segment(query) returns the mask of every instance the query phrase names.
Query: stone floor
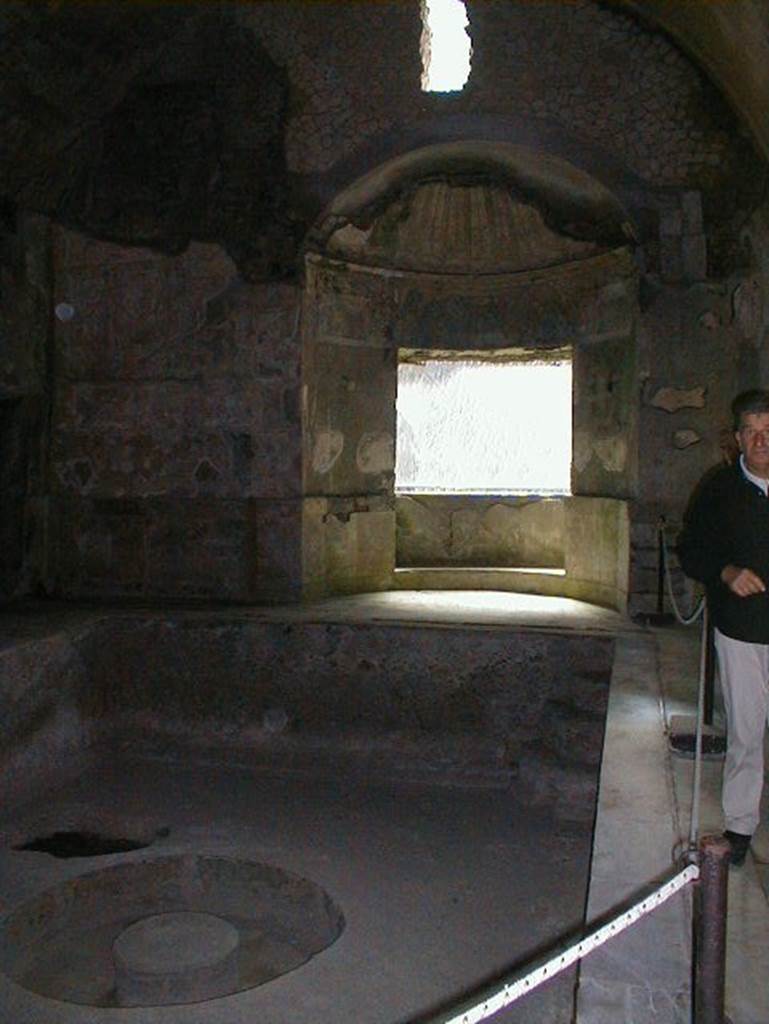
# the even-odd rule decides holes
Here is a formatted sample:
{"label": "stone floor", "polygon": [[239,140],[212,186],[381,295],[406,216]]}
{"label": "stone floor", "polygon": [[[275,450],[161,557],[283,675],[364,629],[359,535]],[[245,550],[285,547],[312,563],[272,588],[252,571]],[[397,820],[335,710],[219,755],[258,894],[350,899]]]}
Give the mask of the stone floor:
{"label": "stone floor", "polygon": [[[123,862],[192,852],[270,862],[321,885],[341,907],[347,924],[340,938],[302,967],[254,990],[195,1005],[118,1011],[124,1024],[281,1024],[328,1021],[338,1024],[406,1024],[427,1019],[432,1010],[548,951],[579,927],[586,913],[590,922],[672,870],[675,858],[688,834],[692,763],[670,753],[665,727],[670,715],[693,712],[698,658],[697,631],[680,628],[641,630],[612,613],[571,602],[496,594],[397,595],[326,602],[302,612],[319,620],[477,622],[481,628],[536,623],[538,628],[612,631],[618,635],[591,864],[591,830],[516,802],[514,791],[411,785],[376,785],[339,777],[278,776],[232,768],[140,760],[103,760],[56,792],[0,820],[0,917],[54,885]],[[574,1016],[575,969],[492,1018],[501,1024],[531,1021],[554,1024],[682,1023],[689,1020],[690,893],[686,892],[583,961]],[[763,837],[759,837],[744,869],[731,872],[727,1003],[733,1024],[765,1024],[769,1017],[769,931]],[[0,974],[0,1019],[22,1024],[109,1024],[117,1011],[45,999]],[[13,849],[30,838],[56,829],[81,829],[156,837],[146,850],[61,861],[47,854]],[[702,831],[719,831],[719,762],[707,762],[703,776]]]}
{"label": "stone floor", "polygon": [[[645,881],[669,876],[673,862],[689,844],[693,806],[694,761],[670,751],[668,727],[673,715],[685,716],[695,729],[700,652],[700,629],[675,625],[621,637],[613,674],[598,805],[588,915],[591,919],[643,888]],[[689,975],[691,940],[691,892],[687,889],[582,963],[578,1024],[649,1024],[660,1021],[688,1024],[690,1020]],[[765,861],[769,861],[769,835],[760,831],[743,868],[730,870],[728,895],[726,1011],[733,1024],[765,1024],[769,1018],[769,911]],[[697,835],[718,834],[722,828],[720,805],[721,759],[703,761]],[[715,729],[723,726],[717,687]]]}
{"label": "stone floor", "polygon": [[[124,762],[95,768],[43,805],[33,806],[4,824],[0,894],[6,909],[76,875],[143,858],[195,852],[273,864],[319,884],[341,908],[347,925],[339,939],[307,964],[257,989],[192,1007],[120,1010],[122,1022],[175,1024],[238,1024],[257,1020],[279,1024],[324,1021],[346,1024],[407,1022],[529,956],[555,936],[579,926],[583,914],[590,853],[590,829],[571,826],[516,804],[510,792],[375,786],[335,779],[314,780],[260,776],[245,771]],[[163,833],[147,850],[83,859],[57,860],[44,853],[16,851],[8,847],[33,835],[74,827],[142,834]],[[106,1024],[116,1011],[51,1001],[3,979],[0,990],[3,1019],[19,1024]],[[554,1024],[571,1019],[573,975],[540,992],[502,1019],[513,1022],[535,1019]]]}
{"label": "stone floor", "polygon": [[[765,1024],[769,1019],[769,987],[766,982],[769,972],[769,785],[764,791],[762,822],[744,866],[730,872],[728,902],[726,1003],[727,1013],[733,1024]],[[656,631],[661,700],[666,723],[676,714],[688,715],[694,721],[699,663],[700,628],[674,628]],[[699,821],[699,835],[719,833],[722,828],[720,797],[722,759],[703,760]],[[671,759],[671,779],[678,819],[678,833],[683,841],[690,833],[694,771],[693,761],[674,755]],[[721,700],[716,679],[714,726],[723,732],[724,725]],[[769,742],[765,742],[765,756],[769,756]]]}

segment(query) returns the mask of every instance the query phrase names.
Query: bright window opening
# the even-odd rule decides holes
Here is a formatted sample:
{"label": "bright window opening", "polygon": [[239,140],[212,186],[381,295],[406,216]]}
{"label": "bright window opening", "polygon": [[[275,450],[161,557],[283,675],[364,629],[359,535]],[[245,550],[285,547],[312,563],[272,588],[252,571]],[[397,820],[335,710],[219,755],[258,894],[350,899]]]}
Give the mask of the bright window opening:
{"label": "bright window opening", "polygon": [[530,359],[510,361],[428,359],[400,362],[398,374],[397,425],[395,485],[396,493],[569,494],[572,442],[572,359],[562,356],[557,360]]}
{"label": "bright window opening", "polygon": [[422,0],[422,17],[423,29],[421,43],[421,49],[423,68],[422,91],[445,92],[462,90],[469,78],[471,58],[471,41],[467,32],[468,18],[463,0]]}

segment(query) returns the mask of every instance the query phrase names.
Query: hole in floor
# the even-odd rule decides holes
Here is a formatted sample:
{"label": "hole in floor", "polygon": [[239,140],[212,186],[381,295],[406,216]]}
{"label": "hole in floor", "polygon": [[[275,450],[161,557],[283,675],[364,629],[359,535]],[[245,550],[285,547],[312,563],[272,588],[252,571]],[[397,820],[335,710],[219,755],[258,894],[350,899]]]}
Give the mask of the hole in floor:
{"label": "hole in floor", "polygon": [[344,929],[344,916],[335,901],[314,882],[270,865],[211,856],[186,855],[123,863],[71,879],[35,897],[7,916],[0,932],[0,969],[17,984],[34,993],[55,1000],[98,1007],[159,1006],[207,1001],[256,987],[293,970],[336,941]]}
{"label": "hole in floor", "polygon": [[[68,858],[93,857],[144,849],[151,845],[153,839],[147,839],[116,837],[89,831],[69,830],[55,832],[49,835],[38,837],[13,847],[18,851],[26,851],[43,852],[55,857],[64,859]],[[168,834],[168,829],[157,831],[156,838]]]}

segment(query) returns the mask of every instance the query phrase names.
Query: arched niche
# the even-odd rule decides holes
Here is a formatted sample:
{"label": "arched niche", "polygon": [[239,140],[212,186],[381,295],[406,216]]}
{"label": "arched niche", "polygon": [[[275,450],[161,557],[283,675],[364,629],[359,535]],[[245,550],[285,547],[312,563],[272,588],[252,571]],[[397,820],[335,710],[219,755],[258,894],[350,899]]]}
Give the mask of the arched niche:
{"label": "arched niche", "polygon": [[[307,245],[304,308],[304,590],[309,595],[399,587],[488,587],[574,596],[621,608],[627,597],[628,546],[626,500],[635,494],[637,475],[637,404],[636,367],[637,273],[631,250],[632,228],[619,202],[598,183],[568,163],[516,147],[493,144],[452,144],[409,155],[369,175],[335,200],[316,226]],[[555,350],[566,346],[573,352],[573,420],[572,495],[526,514],[531,531],[547,516],[560,522],[564,561],[560,573],[518,572],[513,548],[492,564],[398,565],[403,536],[403,501],[393,493],[398,352],[415,349],[442,351]],[[476,503],[481,530],[484,508],[494,507],[497,522],[505,523],[522,503],[489,497],[484,507]],[[449,514],[446,501],[430,500],[424,514],[436,521]]]}

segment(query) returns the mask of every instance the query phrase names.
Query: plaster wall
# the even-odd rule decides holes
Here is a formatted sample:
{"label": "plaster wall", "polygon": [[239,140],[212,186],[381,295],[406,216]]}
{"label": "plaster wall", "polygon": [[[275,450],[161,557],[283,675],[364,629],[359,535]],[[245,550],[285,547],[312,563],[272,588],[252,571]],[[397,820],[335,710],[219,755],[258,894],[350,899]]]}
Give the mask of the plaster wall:
{"label": "plaster wall", "polygon": [[753,387],[758,380],[764,384],[769,380],[769,203],[764,202],[755,212],[741,232],[740,241],[747,265],[732,294],[732,309],[740,339],[740,358],[739,367],[740,387]]}
{"label": "plaster wall", "polygon": [[392,498],[379,495],[338,497],[332,496],[307,498],[303,503],[302,536],[303,596],[308,599],[334,594],[370,592],[390,589],[393,585],[394,559],[394,515]]}
{"label": "plaster wall", "polygon": [[51,551],[48,590],[67,596],[104,595],[215,597],[236,600],[289,596],[298,592],[300,580],[300,490],[301,486],[299,297],[292,285],[246,285],[219,246],[193,245],[178,257],[98,242],[61,229],[56,235],[54,254],[56,302],[71,308],[71,316],[56,320],[51,453]]}
{"label": "plaster wall", "polygon": [[394,566],[395,515],[393,493],[395,445],[395,402],[397,351],[391,340],[390,307],[380,299],[380,281],[322,269],[315,261],[307,261],[304,315],[303,406],[304,438],[304,493],[302,535],[304,596],[386,589],[391,585]]}
{"label": "plaster wall", "polygon": [[[496,590],[573,598],[624,612],[628,606],[629,590],[629,507],[627,501],[610,498],[570,496],[562,500],[561,569],[554,571],[543,566],[526,568],[505,568],[491,563],[463,566],[456,562],[437,567],[426,565],[396,569],[395,586],[401,589],[459,589]],[[493,557],[510,559],[515,553],[515,533],[510,533],[499,538]],[[429,544],[435,549],[442,538],[436,527],[419,537],[414,547],[429,553]],[[547,528],[547,519],[541,534],[539,521],[534,516],[527,530],[527,543],[532,551],[537,549],[540,537]],[[543,555],[546,549],[539,547],[539,554]]]}
{"label": "plaster wall", "polygon": [[[708,441],[668,450],[665,422],[686,417],[644,408],[636,374],[650,373],[674,388],[694,375],[702,336],[727,346],[722,367],[714,355],[713,411],[724,406],[728,381],[747,381],[765,369],[765,312],[751,328],[749,312],[766,286],[767,227],[744,213],[761,188],[760,166],[720,94],[669,38],[605,4],[468,4],[474,55],[470,83],[457,95],[422,94],[419,5],[267,4],[154,7],[136,20],[84,10],[44,16],[20,8],[8,81],[12,96],[28,97],[22,119],[15,102],[7,163],[9,211],[3,208],[0,385],[2,594],[44,591],[69,596],[176,596],[255,600],[388,586],[392,580],[394,515],[389,485],[389,387],[377,369],[401,346],[478,347],[509,343],[512,331],[536,347],[578,340],[574,493],[636,499],[633,531],[642,572],[657,506],[681,507]],[[456,141],[525,146],[546,171],[546,158],[558,156],[611,189],[639,242],[635,260],[644,280],[644,366],[634,367],[633,273],[592,271],[608,256],[582,260],[578,283],[535,274],[499,282],[485,273],[472,283],[394,274],[378,283],[330,284],[304,337],[309,366],[302,370],[297,322],[300,285],[244,283],[295,274],[297,246],[323,209],[353,181],[418,147]],[[515,179],[516,198],[536,205],[550,232],[567,232],[572,252],[586,253],[582,208],[566,201],[555,224],[528,176]],[[45,218],[12,214],[16,203],[125,245],[95,242],[59,227],[51,259]],[[693,294],[725,281],[733,311],[712,313]],[[100,93],[75,68],[100,52]],[[672,286],[695,320],[683,323],[674,303],[648,297]],[[333,466],[318,475],[312,468],[316,453],[333,455],[340,431],[346,438]],[[358,211],[354,229],[365,234],[377,217],[374,208]],[[754,246],[747,254],[734,244],[738,223]],[[55,302],[74,308],[72,320],[52,318]],[[638,418],[646,467],[638,478]],[[73,64],[57,50],[66,28]],[[328,390],[326,415],[316,400],[320,382]],[[121,54],[101,43],[122,37]],[[678,356],[668,351],[680,327]]]}
{"label": "plaster wall", "polygon": [[629,529],[628,504],[624,501],[609,498],[575,497],[568,499],[566,523],[565,564],[567,586],[564,592],[571,597],[624,611],[628,606],[629,586]]}
{"label": "plaster wall", "polygon": [[[684,609],[691,604],[689,588],[677,570],[673,547],[692,490],[708,470],[734,455],[730,403],[739,390],[766,384],[766,349],[767,319],[763,299],[767,279],[758,261],[750,265],[749,258],[743,271],[722,278],[702,272],[698,279],[687,282],[646,277],[642,290],[639,332],[639,425],[643,444],[638,497],[632,508],[630,585],[633,610],[654,611],[657,605],[658,527],[663,519],[675,586],[683,598]],[[749,231],[743,234],[746,254],[750,254]],[[761,215],[753,218],[760,234]],[[762,252],[762,240],[756,246]]]}
{"label": "plaster wall", "polygon": [[[434,496],[418,503],[399,498],[398,525],[394,492],[394,457],[397,348],[448,351],[575,346],[573,491],[603,497],[627,497],[637,483],[635,356],[636,282],[634,267],[622,250],[579,263],[537,272],[486,276],[423,274],[378,270],[315,257],[308,258],[305,323],[305,487],[309,498],[304,510],[304,559],[306,592],[317,594],[391,587],[394,567],[563,565],[563,527],[559,503],[541,503],[530,508],[509,500],[493,502],[478,515],[478,503]],[[615,606],[627,592],[626,582],[617,589],[614,582],[599,597]],[[627,559],[627,545],[616,548],[614,561]]]}
{"label": "plaster wall", "polygon": [[49,386],[48,352],[51,282],[49,259],[50,243],[50,224],[44,217],[27,214],[17,218],[14,224],[0,235],[0,598],[8,598],[36,587],[45,541],[46,510],[43,496]]}
{"label": "plaster wall", "polygon": [[559,498],[420,495],[401,495],[396,498],[397,562],[399,568],[460,566],[469,567],[545,567],[564,568],[564,500]]}

